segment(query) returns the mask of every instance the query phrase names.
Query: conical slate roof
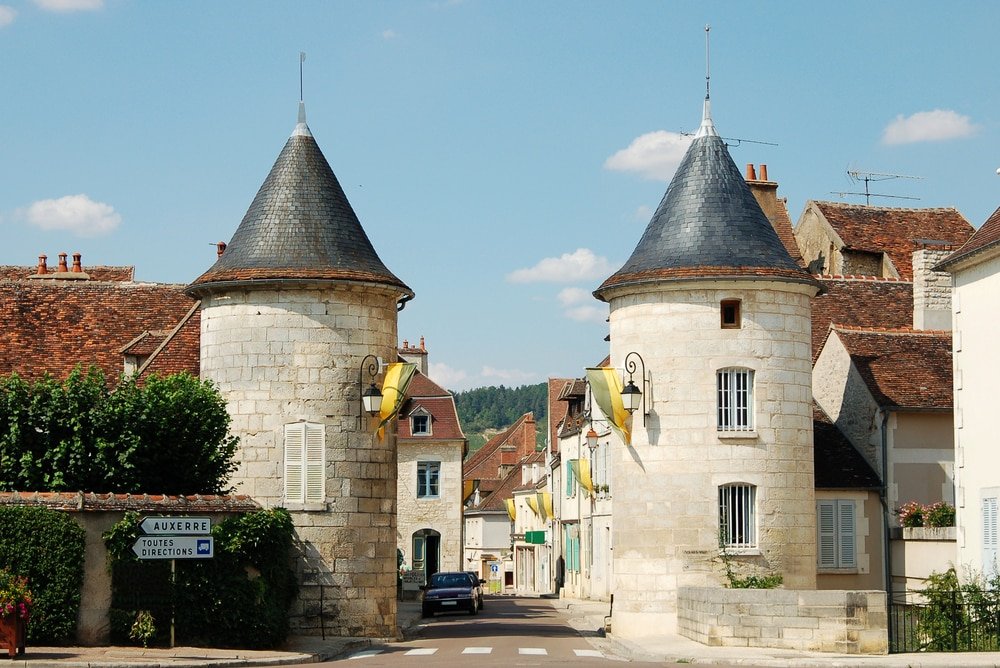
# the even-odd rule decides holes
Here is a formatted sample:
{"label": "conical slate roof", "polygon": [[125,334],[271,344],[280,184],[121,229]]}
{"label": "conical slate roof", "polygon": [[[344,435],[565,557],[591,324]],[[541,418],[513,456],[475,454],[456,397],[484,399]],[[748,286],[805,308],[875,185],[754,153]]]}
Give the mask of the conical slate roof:
{"label": "conical slate roof", "polygon": [[222,255],[212,267],[193,282],[185,291],[194,296],[222,287],[258,285],[290,281],[355,281],[381,284],[399,288],[402,296],[412,298],[413,292],[382,263],[366,234],[337,179],[306,124],[304,110],[300,105],[299,121]]}
{"label": "conical slate roof", "polygon": [[701,128],[687,151],[641,239],[625,265],[605,281],[594,293],[598,299],[605,299],[604,290],[613,287],[670,280],[766,278],[811,283],[816,281],[794,262],[750,190],[710,120],[708,100]]}

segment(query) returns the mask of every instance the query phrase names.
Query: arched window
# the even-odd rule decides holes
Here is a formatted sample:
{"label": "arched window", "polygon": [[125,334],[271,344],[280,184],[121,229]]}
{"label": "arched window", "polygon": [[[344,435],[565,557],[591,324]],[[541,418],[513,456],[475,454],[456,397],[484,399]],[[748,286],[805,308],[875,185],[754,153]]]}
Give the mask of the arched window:
{"label": "arched window", "polygon": [[726,432],[735,431],[754,431],[753,398],[753,392],[754,370],[734,367],[718,370],[717,375],[717,430]]}
{"label": "arched window", "polygon": [[756,536],[756,486],[744,483],[733,483],[719,487],[719,513],[720,543],[723,547],[741,550],[755,549],[757,545]]}

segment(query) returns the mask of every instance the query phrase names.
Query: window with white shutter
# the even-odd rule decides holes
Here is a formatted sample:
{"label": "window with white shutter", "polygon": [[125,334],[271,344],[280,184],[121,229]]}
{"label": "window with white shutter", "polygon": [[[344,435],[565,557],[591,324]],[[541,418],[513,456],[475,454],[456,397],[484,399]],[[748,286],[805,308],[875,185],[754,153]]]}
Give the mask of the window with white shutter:
{"label": "window with white shutter", "polygon": [[325,499],[325,425],[312,423],[300,422],[285,425],[284,434],[284,485],[285,501],[295,503],[322,503]]}
{"label": "window with white shutter", "polygon": [[848,569],[857,567],[856,534],[856,506],[854,500],[817,500],[818,564],[820,569]]}
{"label": "window with white shutter", "polygon": [[982,570],[986,576],[995,575],[998,571],[997,557],[998,547],[998,497],[994,496],[982,497]]}

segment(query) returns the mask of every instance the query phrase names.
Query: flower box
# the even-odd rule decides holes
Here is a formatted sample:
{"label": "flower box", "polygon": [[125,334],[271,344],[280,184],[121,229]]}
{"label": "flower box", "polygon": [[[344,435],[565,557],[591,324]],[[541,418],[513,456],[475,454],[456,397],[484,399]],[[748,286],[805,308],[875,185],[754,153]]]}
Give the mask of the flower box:
{"label": "flower box", "polygon": [[10,658],[25,653],[26,641],[26,622],[16,615],[9,615],[5,616],[0,616],[0,652],[4,647],[8,650]]}

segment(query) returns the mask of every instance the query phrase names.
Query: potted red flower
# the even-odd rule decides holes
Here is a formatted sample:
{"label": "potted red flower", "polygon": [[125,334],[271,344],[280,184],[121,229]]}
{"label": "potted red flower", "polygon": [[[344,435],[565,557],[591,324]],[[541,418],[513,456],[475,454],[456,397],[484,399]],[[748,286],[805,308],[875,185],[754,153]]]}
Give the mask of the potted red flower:
{"label": "potted red flower", "polygon": [[15,575],[5,569],[0,569],[0,650],[6,646],[11,657],[24,653],[27,623],[29,619],[33,602],[33,597],[28,585],[28,581],[26,577]]}

